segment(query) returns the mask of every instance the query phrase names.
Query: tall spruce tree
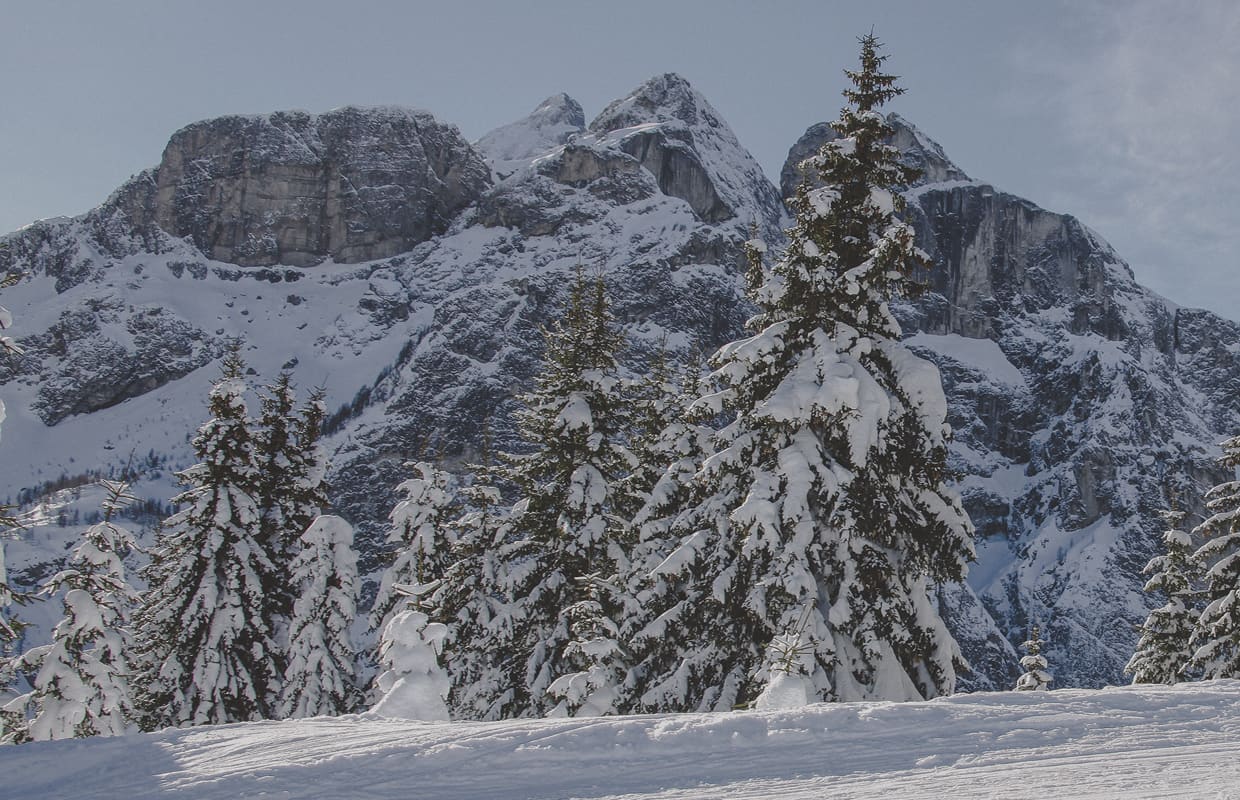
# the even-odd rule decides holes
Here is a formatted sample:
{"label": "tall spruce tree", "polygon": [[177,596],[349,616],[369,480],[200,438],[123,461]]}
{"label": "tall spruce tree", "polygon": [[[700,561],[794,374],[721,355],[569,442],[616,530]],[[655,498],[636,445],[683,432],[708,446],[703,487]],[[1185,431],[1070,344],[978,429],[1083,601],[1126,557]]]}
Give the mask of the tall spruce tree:
{"label": "tall spruce tree", "polygon": [[371,629],[381,636],[394,615],[404,609],[409,596],[396,588],[402,585],[424,585],[440,580],[456,557],[452,539],[451,522],[459,513],[453,491],[451,475],[428,462],[418,462],[413,465],[419,476],[405,480],[396,489],[402,497],[391,512],[388,542],[398,547],[392,562],[383,574],[370,617]]}
{"label": "tall spruce tree", "polygon": [[[28,598],[23,592],[18,592],[8,583],[4,552],[4,533],[20,527],[9,506],[0,506],[0,691],[7,687],[5,661],[15,655],[13,650],[20,639],[24,625],[10,610],[13,606],[28,603]],[[24,351],[7,332],[13,326],[13,317],[8,310],[0,305],[0,353],[10,357],[19,355]],[[15,284],[20,276],[10,273],[0,279],[0,289]],[[4,403],[0,399],[0,424],[4,421],[6,414]]]}
{"label": "tall spruce tree", "polygon": [[[1195,649],[1192,659],[1193,666],[1200,670],[1204,679],[1240,678],[1240,481],[1232,480],[1215,485],[1206,494],[1207,508],[1212,514],[1194,530],[1194,534],[1206,539],[1194,556],[1204,567],[1203,609],[1196,623],[1193,638]],[[1233,471],[1240,466],[1240,435],[1224,441],[1221,445],[1223,453],[1219,460],[1220,465]]]}
{"label": "tall spruce tree", "polygon": [[675,385],[671,362],[664,341],[650,360],[646,373],[636,380],[626,381],[624,388],[628,396],[628,446],[632,456],[632,468],[621,482],[621,491],[617,504],[617,511],[631,521],[649,501],[650,493],[665,472],[668,444],[667,429],[682,416],[681,387]]}
{"label": "tall spruce tree", "polygon": [[325,390],[321,387],[313,390],[295,416],[293,430],[295,445],[293,449],[293,473],[296,479],[289,484],[291,499],[288,514],[290,529],[304,532],[314,520],[330,507],[328,495],[330,487],[326,480],[326,474],[330,465],[326,451],[320,441],[327,412],[325,401]]}
{"label": "tall spruce tree", "polygon": [[353,529],[343,518],[322,514],[313,520],[301,537],[292,568],[293,582],[297,595],[289,628],[289,646],[281,693],[280,717],[293,718],[342,714],[353,710],[359,700],[356,671],[356,653],[350,637],[350,628],[355,618],[358,582],[356,554],[353,549]]}
{"label": "tall spruce tree", "polygon": [[[644,502],[631,521],[634,539],[628,567],[622,579],[625,608],[620,616],[622,640],[629,642],[650,637],[650,623],[679,601],[677,580],[660,573],[659,568],[678,545],[676,526],[678,516],[688,502],[694,476],[710,448],[713,431],[701,409],[689,407],[702,393],[701,359],[695,354],[684,367],[677,396],[666,399],[661,415],[665,425],[652,442],[637,449],[638,460],[646,465],[663,464],[661,475],[643,496]],[[641,702],[631,694],[643,683],[643,674],[663,674],[676,667],[680,654],[673,648],[648,649],[639,674],[630,674],[630,692],[623,699],[623,711],[630,711]]]}
{"label": "tall spruce tree", "polygon": [[314,393],[305,407],[298,410],[290,376],[284,371],[261,397],[261,413],[252,435],[257,467],[257,499],[261,515],[257,539],[274,567],[270,585],[265,588],[266,615],[270,626],[283,638],[298,595],[291,567],[298,556],[301,536],[327,505],[325,484],[326,458],[317,440],[325,412],[321,392]]}
{"label": "tall spruce tree", "polygon": [[[504,602],[479,639],[466,645],[493,655],[495,683],[466,690],[465,706],[483,710],[481,715],[503,717],[611,711],[611,682],[625,669],[617,664],[618,646],[611,638],[619,605],[609,586],[625,561],[623,524],[614,512],[619,482],[627,472],[631,457],[621,442],[624,412],[619,391],[617,356],[622,337],[612,322],[602,278],[589,280],[580,271],[570,289],[568,307],[562,319],[546,330],[543,366],[534,391],[524,396],[518,422],[532,452],[508,457],[500,476],[515,486],[519,497],[507,522],[510,540],[500,547],[494,587],[479,581],[479,590],[502,598]],[[564,694],[563,676],[589,674],[585,685]],[[484,697],[467,697],[481,691]]]}
{"label": "tall spruce tree", "polygon": [[[931,582],[960,580],[972,555],[972,526],[955,493],[948,487],[946,405],[937,368],[907,351],[887,303],[897,292],[914,290],[908,279],[927,259],[914,247],[912,229],[894,217],[905,206],[896,189],[912,177],[885,140],[893,132],[877,109],[901,91],[882,67],[878,40],[871,35],[861,38],[861,69],[849,72],[848,104],[833,125],[839,136],[801,166],[821,176],[823,188],[801,187],[792,203],[797,216],[787,249],[753,293],[762,312],[750,322],[755,335],[726,345],[714,356],[713,382],[721,388],[697,401],[703,415],[731,415],[691,480],[675,524],[681,543],[653,572],[663,592],[665,611],[635,636],[642,690],[639,707],[650,709],[727,709],[753,700],[766,681],[766,651],[775,636],[801,625],[813,649],[808,678],[818,700],[910,699],[951,693],[960,652],[928,595]],[[761,247],[751,247],[751,258],[761,259]]]}
{"label": "tall spruce tree", "polygon": [[258,495],[258,466],[245,403],[244,364],[235,349],[223,360],[223,374],[208,394],[211,418],[199,429],[192,445],[201,462],[178,474],[187,490],[173,499],[182,509],[164,521],[146,575],[149,587],[135,620],[140,673],[140,708],[146,728],[244,721],[270,717],[282,674],[281,651],[271,626],[266,590],[276,584],[276,569],[259,539],[261,511]]}
{"label": "tall spruce tree", "polygon": [[68,568],[57,573],[43,583],[42,595],[63,595],[64,618],[53,629],[51,643],[26,652],[22,666],[35,672],[31,691],[22,698],[33,714],[5,734],[6,741],[36,741],[100,735],[113,736],[136,730],[136,718],[128,664],[130,614],[139,596],[126,579],[122,556],[136,547],[132,534],[112,520],[116,512],[134,499],[124,482],[101,481],[106,493],[103,520],[87,529],[70,556]]}
{"label": "tall spruce tree", "polygon": [[[297,444],[294,433],[296,398],[288,372],[281,372],[274,383],[266,387],[260,399],[261,412],[252,436],[258,474],[257,485],[261,516],[259,538],[278,565],[288,563],[296,551],[298,538],[310,521],[295,530],[299,521],[293,519],[295,512],[290,484],[296,479],[294,472]],[[270,587],[272,597],[279,590],[291,595],[283,586]]]}
{"label": "tall spruce tree", "polygon": [[[486,648],[486,643],[498,641],[502,634],[495,626],[507,615],[508,603],[499,592],[501,563],[498,553],[509,540],[509,510],[503,504],[490,454],[489,434],[485,434],[481,463],[472,467],[473,481],[459,490],[461,514],[451,522],[452,559],[442,578],[419,606],[427,612],[427,622],[446,625],[445,637],[439,644],[439,661],[451,677],[447,703],[453,717],[466,719],[496,717],[503,706],[495,701],[506,681],[502,661]],[[418,630],[422,644],[428,644],[421,632],[427,630],[420,620],[412,619],[407,623]]]}
{"label": "tall spruce tree", "polygon": [[1166,552],[1151,559],[1142,572],[1149,577],[1143,591],[1160,594],[1166,603],[1152,611],[1139,629],[1140,638],[1132,656],[1125,666],[1125,672],[1132,675],[1133,683],[1153,683],[1174,684],[1184,680],[1193,654],[1192,636],[1196,620],[1200,613],[1197,607],[1199,592],[1195,585],[1201,573],[1200,563],[1196,559],[1191,538],[1180,526],[1186,514],[1176,510],[1165,510],[1160,514],[1166,528],[1163,537]]}

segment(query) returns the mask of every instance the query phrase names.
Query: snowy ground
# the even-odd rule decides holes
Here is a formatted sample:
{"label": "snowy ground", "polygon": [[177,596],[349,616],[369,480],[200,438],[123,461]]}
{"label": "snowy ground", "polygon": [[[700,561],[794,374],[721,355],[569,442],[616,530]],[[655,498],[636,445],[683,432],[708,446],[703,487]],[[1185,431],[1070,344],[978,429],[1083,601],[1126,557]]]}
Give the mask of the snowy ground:
{"label": "snowy ground", "polygon": [[402,798],[806,798],[1231,798],[1240,796],[1240,681],[1218,681],[1178,686],[963,695],[930,702],[820,705],[792,711],[476,723],[426,723],[353,717],[207,727],[114,739],[43,743],[0,748],[0,796],[7,798]]}

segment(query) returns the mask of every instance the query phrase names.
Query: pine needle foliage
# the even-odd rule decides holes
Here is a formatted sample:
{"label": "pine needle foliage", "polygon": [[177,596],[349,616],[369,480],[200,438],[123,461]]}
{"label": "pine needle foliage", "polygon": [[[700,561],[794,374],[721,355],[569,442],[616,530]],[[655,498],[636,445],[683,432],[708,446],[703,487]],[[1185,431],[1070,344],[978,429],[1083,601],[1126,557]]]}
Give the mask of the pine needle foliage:
{"label": "pine needle foliage", "polygon": [[[946,406],[937,369],[900,345],[900,328],[887,306],[893,296],[917,292],[911,280],[928,260],[914,245],[912,228],[896,218],[905,206],[898,190],[914,177],[884,140],[893,132],[877,109],[902,91],[883,67],[878,39],[861,37],[861,67],[849,71],[848,103],[832,126],[839,135],[801,166],[821,177],[823,188],[801,187],[792,203],[796,216],[787,248],[768,272],[750,271],[760,313],[749,322],[754,335],[726,345],[713,356],[712,388],[693,407],[703,418],[721,415],[732,420],[714,435],[707,455],[690,479],[673,527],[680,544],[648,575],[655,606],[667,609],[633,637],[639,655],[640,710],[726,709],[751,702],[763,685],[767,650],[775,637],[806,619],[805,636],[814,646],[810,679],[819,700],[911,699],[951,693],[962,658],[928,595],[931,583],[960,580],[972,555],[972,526],[948,480]],[[751,259],[762,260],[764,247],[751,244]]]}
{"label": "pine needle foliage", "polygon": [[22,668],[33,671],[32,691],[5,707],[7,713],[20,704],[29,707],[32,716],[8,727],[4,740],[15,742],[120,735],[137,730],[129,657],[131,643],[130,616],[140,597],[126,578],[122,557],[137,547],[132,534],[113,520],[113,514],[135,499],[124,481],[100,481],[106,492],[103,520],[89,527],[71,553],[68,568],[53,575],[43,585],[40,594],[63,597],[64,618],[54,627],[51,643],[28,651],[21,659]]}
{"label": "pine needle foliage", "polygon": [[507,540],[497,551],[493,586],[479,580],[480,591],[502,599],[480,640],[462,644],[470,651],[492,653],[492,679],[459,694],[464,704],[484,716],[542,716],[557,708],[570,715],[610,688],[594,686],[569,698],[549,691],[561,677],[574,674],[618,674],[617,649],[596,640],[615,630],[616,600],[600,584],[610,585],[626,559],[624,547],[625,527],[615,508],[620,496],[619,483],[628,472],[631,456],[621,441],[626,422],[616,359],[623,337],[612,321],[602,277],[589,279],[580,270],[570,289],[565,315],[545,330],[543,366],[533,391],[524,396],[517,420],[530,452],[506,457],[498,478],[515,487],[518,499],[506,521]]}
{"label": "pine needle foliage", "polygon": [[282,670],[282,650],[273,632],[266,591],[278,582],[278,571],[259,539],[261,519],[258,466],[245,403],[244,364],[235,350],[223,362],[223,373],[209,393],[210,419],[200,428],[192,443],[199,463],[178,474],[187,489],[172,501],[183,509],[164,521],[146,575],[149,587],[135,621],[140,672],[140,705],[145,728],[223,723],[271,717]]}
{"label": "pine needle foliage", "polygon": [[1142,572],[1148,577],[1143,591],[1157,594],[1165,600],[1165,604],[1151,611],[1144,623],[1139,628],[1139,640],[1132,656],[1125,667],[1125,673],[1132,675],[1133,683],[1151,683],[1174,684],[1186,679],[1193,653],[1192,638],[1196,621],[1200,613],[1198,606],[1200,592],[1196,585],[1202,572],[1190,535],[1182,529],[1184,511],[1166,510],[1160,513],[1165,526],[1163,537],[1165,553],[1152,558]]}
{"label": "pine needle foliage", "polygon": [[[1203,607],[1193,634],[1193,667],[1200,670],[1203,679],[1240,678],[1240,481],[1231,480],[1215,485],[1206,494],[1206,506],[1212,515],[1193,530],[1194,535],[1205,540],[1194,556],[1203,566]],[[1220,465],[1233,471],[1240,466],[1240,436],[1228,439],[1221,444],[1223,453],[1219,460]]]}

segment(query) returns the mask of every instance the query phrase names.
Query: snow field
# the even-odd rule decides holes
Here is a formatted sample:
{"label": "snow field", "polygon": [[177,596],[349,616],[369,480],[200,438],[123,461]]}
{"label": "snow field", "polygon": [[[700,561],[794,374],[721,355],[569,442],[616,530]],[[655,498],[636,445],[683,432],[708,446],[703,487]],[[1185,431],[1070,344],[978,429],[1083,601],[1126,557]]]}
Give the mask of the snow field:
{"label": "snow field", "polygon": [[0,749],[0,770],[11,798],[316,798],[485,800],[672,798],[902,798],[1240,798],[1240,680],[1162,686],[961,695],[924,702],[815,705],[789,711],[438,723],[384,719],[369,715],[203,727],[113,738],[37,743]]}

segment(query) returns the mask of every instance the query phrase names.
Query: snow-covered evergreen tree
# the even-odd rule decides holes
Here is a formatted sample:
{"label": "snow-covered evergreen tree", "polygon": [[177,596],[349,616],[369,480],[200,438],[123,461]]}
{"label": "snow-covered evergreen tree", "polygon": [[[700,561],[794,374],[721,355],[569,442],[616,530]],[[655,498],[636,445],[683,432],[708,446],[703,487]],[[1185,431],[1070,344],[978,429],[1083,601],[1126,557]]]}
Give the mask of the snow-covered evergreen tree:
{"label": "snow-covered evergreen tree", "polygon": [[432,721],[443,721],[449,719],[448,702],[451,686],[450,680],[442,662],[444,643],[448,635],[448,627],[442,623],[431,621],[428,615],[419,609],[416,592],[423,588],[399,584],[393,589],[403,598],[396,606],[380,636],[379,659],[382,669],[375,682],[378,700],[371,711],[384,716]]}
{"label": "snow-covered evergreen tree", "polygon": [[296,399],[289,374],[282,371],[274,384],[267,386],[261,397],[261,412],[252,435],[255,456],[258,468],[258,499],[262,516],[260,526],[260,537],[274,559],[295,555],[297,540],[310,521],[295,533],[291,531],[298,521],[292,518],[295,514],[289,484],[295,479],[294,470],[297,443],[294,434]]}
{"label": "snow-covered evergreen tree", "polygon": [[20,700],[33,711],[33,716],[5,734],[9,741],[37,741],[99,735],[118,735],[137,729],[128,662],[130,613],[139,596],[126,579],[122,556],[136,546],[131,533],[113,521],[113,514],[133,499],[125,482],[101,481],[108,495],[104,503],[104,520],[87,529],[69,558],[69,568],[55,574],[42,585],[42,595],[63,595],[64,618],[54,627],[51,644],[33,649],[23,656],[23,667],[34,671],[32,690]]}
{"label": "snow-covered evergreen tree", "polygon": [[[620,616],[622,641],[631,643],[649,634],[647,626],[680,600],[675,583],[658,570],[679,543],[675,527],[677,517],[688,500],[694,476],[709,450],[713,432],[699,409],[689,408],[702,392],[701,361],[694,357],[685,365],[678,394],[669,400],[663,413],[666,423],[652,444],[640,448],[639,462],[664,464],[658,479],[645,495],[643,504],[631,522],[635,535],[627,571],[622,577],[624,609]],[[675,668],[679,655],[673,648],[647,649],[642,666],[643,673],[660,674]],[[630,696],[625,699],[625,711],[631,711],[636,698]],[[642,676],[634,673],[630,679],[639,685]]]}
{"label": "snow-covered evergreen tree", "polygon": [[500,549],[509,539],[508,510],[502,503],[501,493],[495,484],[495,470],[491,464],[489,444],[485,436],[482,464],[472,466],[473,481],[458,492],[462,509],[461,515],[452,521],[453,559],[441,580],[433,586],[422,607],[431,621],[447,625],[441,660],[452,680],[448,698],[452,716],[456,718],[492,718],[498,715],[501,704],[496,702],[505,680],[497,654],[487,649],[485,643],[500,640],[504,633],[496,627],[505,616],[508,605],[500,593]]}
{"label": "snow-covered evergreen tree", "polygon": [[[495,673],[493,683],[463,689],[463,705],[487,717],[503,717],[613,710],[600,699],[614,688],[594,685],[599,675],[623,672],[615,663],[617,649],[603,642],[617,627],[614,617],[620,606],[610,588],[626,560],[623,523],[614,513],[619,481],[627,474],[631,456],[621,442],[624,425],[616,355],[622,339],[612,322],[602,279],[589,280],[580,272],[570,289],[569,305],[562,319],[546,330],[543,366],[534,391],[526,395],[517,420],[532,452],[508,458],[500,476],[515,486],[520,496],[507,522],[509,540],[499,548],[493,586],[480,579],[477,591],[503,600],[475,641],[459,643],[476,653],[490,653]],[[561,677],[589,673],[591,689],[585,693],[559,694]],[[557,695],[547,693],[555,684]]]}
{"label": "snow-covered evergreen tree", "polygon": [[605,577],[593,574],[577,579],[584,598],[569,606],[565,613],[570,638],[563,650],[563,662],[575,669],[556,678],[547,686],[546,694],[559,701],[545,713],[549,716],[598,716],[619,713],[625,706],[631,688],[628,684],[629,659],[622,638],[618,616],[628,605],[620,594],[621,588],[616,575]]}
{"label": "snow-covered evergreen tree", "polygon": [[664,341],[650,360],[647,372],[638,379],[627,381],[623,387],[628,397],[628,448],[633,458],[630,471],[621,482],[620,495],[617,499],[617,510],[627,519],[632,520],[648,501],[652,489],[663,475],[667,464],[667,429],[682,416],[685,404],[681,403],[680,387],[674,384],[673,368]]}
{"label": "snow-covered evergreen tree", "polygon": [[327,505],[325,483],[326,457],[318,441],[324,411],[321,392],[316,392],[304,409],[297,411],[295,394],[288,373],[282,373],[262,397],[262,412],[252,435],[258,469],[257,498],[261,514],[258,540],[274,567],[271,584],[265,588],[268,622],[277,633],[285,631],[297,596],[291,570],[298,553],[300,537]]}
{"label": "snow-covered evergreen tree", "polygon": [[884,140],[892,132],[877,108],[901,91],[884,72],[876,38],[861,38],[861,68],[849,74],[848,105],[832,125],[839,135],[802,166],[818,173],[826,186],[798,190],[789,246],[754,293],[761,313],[750,322],[755,335],[724,346],[713,358],[715,392],[700,399],[696,407],[705,416],[728,414],[732,420],[714,436],[711,450],[692,477],[675,524],[681,544],[652,572],[663,584],[662,613],[635,636],[642,709],[726,709],[755,699],[768,645],[804,618],[807,641],[815,644],[810,678],[817,700],[910,699],[951,693],[960,652],[928,595],[933,582],[960,580],[972,555],[972,527],[955,492],[948,488],[946,405],[937,368],[907,351],[887,303],[927,261],[913,243],[913,230],[895,218],[905,204],[897,190],[912,177]]}
{"label": "snow-covered evergreen tree", "polygon": [[13,612],[13,607],[29,602],[30,598],[26,593],[17,591],[9,584],[4,552],[4,539],[0,537],[0,741],[8,741],[14,736],[14,732],[24,730],[27,703],[20,699],[16,687],[18,676],[24,668],[20,647],[23,633],[27,625]]}
{"label": "snow-covered evergreen tree", "polygon": [[631,468],[620,482],[614,511],[625,521],[624,569],[608,580],[597,576],[585,580],[590,592],[607,597],[606,606],[597,599],[584,600],[570,609],[569,620],[575,635],[572,652],[591,665],[587,670],[560,677],[548,691],[563,701],[553,713],[584,715],[627,712],[633,701],[634,677],[628,673],[630,656],[624,644],[652,616],[651,595],[647,588],[649,570],[664,559],[673,544],[667,540],[668,518],[661,516],[674,501],[678,485],[666,476],[680,476],[680,465],[692,471],[703,452],[709,429],[689,417],[688,404],[697,397],[701,374],[700,358],[694,353],[678,386],[665,346],[660,346],[645,375],[630,384],[627,423]]}
{"label": "snow-covered evergreen tree", "polygon": [[395,614],[402,610],[407,596],[397,590],[396,586],[429,584],[442,578],[455,559],[450,522],[460,513],[454,497],[452,476],[429,462],[418,462],[412,465],[420,476],[403,481],[396,489],[401,497],[389,515],[390,527],[387,541],[397,547],[393,561],[383,574],[370,617],[371,629],[381,635]]}
{"label": "snow-covered evergreen tree", "polygon": [[1041,654],[1042,645],[1039,626],[1035,624],[1032,628],[1030,638],[1022,644],[1027,654],[1021,658],[1020,665],[1025,671],[1018,679],[1014,688],[1018,691],[1033,691],[1048,690],[1054,677],[1047,671],[1048,662]]}
{"label": "snow-covered evergreen tree", "polygon": [[1191,538],[1181,527],[1185,514],[1174,509],[1160,512],[1166,528],[1163,537],[1166,552],[1151,559],[1142,572],[1149,577],[1143,591],[1160,594],[1165,600],[1165,604],[1153,610],[1139,629],[1140,637],[1134,653],[1125,667],[1125,673],[1132,675],[1133,683],[1156,683],[1173,684],[1183,680],[1193,654],[1192,635],[1200,611],[1197,607],[1199,592],[1194,585],[1201,573],[1200,563],[1196,560]]}
{"label": "snow-covered evergreen tree", "polygon": [[[0,704],[7,704],[12,698],[9,693],[16,676],[16,666],[14,662],[25,625],[12,611],[14,606],[27,602],[26,594],[13,590],[8,581],[3,534],[9,529],[18,527],[17,520],[12,516],[10,507],[0,506]],[[8,310],[0,305],[0,352],[9,355],[19,355],[23,350],[7,332],[13,326],[13,318]],[[0,710],[0,736],[4,735],[12,722],[20,723],[20,715],[7,714]],[[0,281],[0,288],[14,284],[20,276],[9,274]],[[4,403],[0,399],[0,424],[4,421],[6,414]]]}
{"label": "snow-covered evergreen tree", "polygon": [[[1212,514],[1194,530],[1193,534],[1206,539],[1194,556],[1204,568],[1203,607],[1193,634],[1194,653],[1191,661],[1205,679],[1240,678],[1240,481],[1230,480],[1215,486],[1206,493],[1207,508]],[[1240,466],[1240,435],[1224,441],[1221,445],[1223,453],[1219,460],[1220,465],[1233,471]]]}
{"label": "snow-covered evergreen tree", "polygon": [[350,638],[350,629],[356,613],[357,576],[357,558],[353,548],[353,530],[345,520],[337,516],[323,515],[316,518],[302,535],[293,565],[293,585],[298,591],[289,628],[289,645],[281,695],[280,717],[291,718],[342,714],[353,710],[359,698],[355,662],[356,654]]}
{"label": "snow-covered evergreen tree", "polygon": [[[13,606],[28,601],[23,593],[15,592],[8,583],[4,552],[4,540],[0,535],[0,689],[7,685],[4,676],[4,660],[15,655],[10,650],[20,638],[23,625],[10,611]],[[13,318],[8,309],[0,306],[0,353],[11,356],[19,355],[24,351],[7,332],[13,326]],[[10,507],[0,505],[0,534],[19,526],[16,518],[12,516]],[[9,274],[0,280],[0,288],[13,285],[20,276]],[[0,424],[4,421],[6,414],[4,403],[0,399]]]}
{"label": "snow-covered evergreen tree", "polygon": [[265,590],[274,584],[275,567],[258,540],[261,512],[257,495],[257,465],[244,398],[244,364],[235,350],[226,357],[222,376],[208,394],[211,418],[200,428],[192,444],[201,462],[178,474],[187,489],[173,500],[183,508],[164,522],[146,574],[149,587],[134,621],[140,668],[140,706],[145,727],[198,725],[269,718],[282,674],[281,651],[272,631]]}
{"label": "snow-covered evergreen tree", "polygon": [[288,515],[294,529],[303,523],[307,526],[329,507],[327,473],[330,465],[326,451],[320,441],[327,413],[324,388],[315,388],[311,393],[296,415],[294,427],[295,448],[294,473],[298,479],[291,485],[292,501]]}
{"label": "snow-covered evergreen tree", "polygon": [[8,582],[7,569],[4,552],[4,539],[0,537],[0,690],[7,685],[5,678],[5,660],[16,655],[14,649],[20,640],[25,624],[16,615],[12,609],[16,606],[26,603],[29,599],[25,593],[16,591]]}

